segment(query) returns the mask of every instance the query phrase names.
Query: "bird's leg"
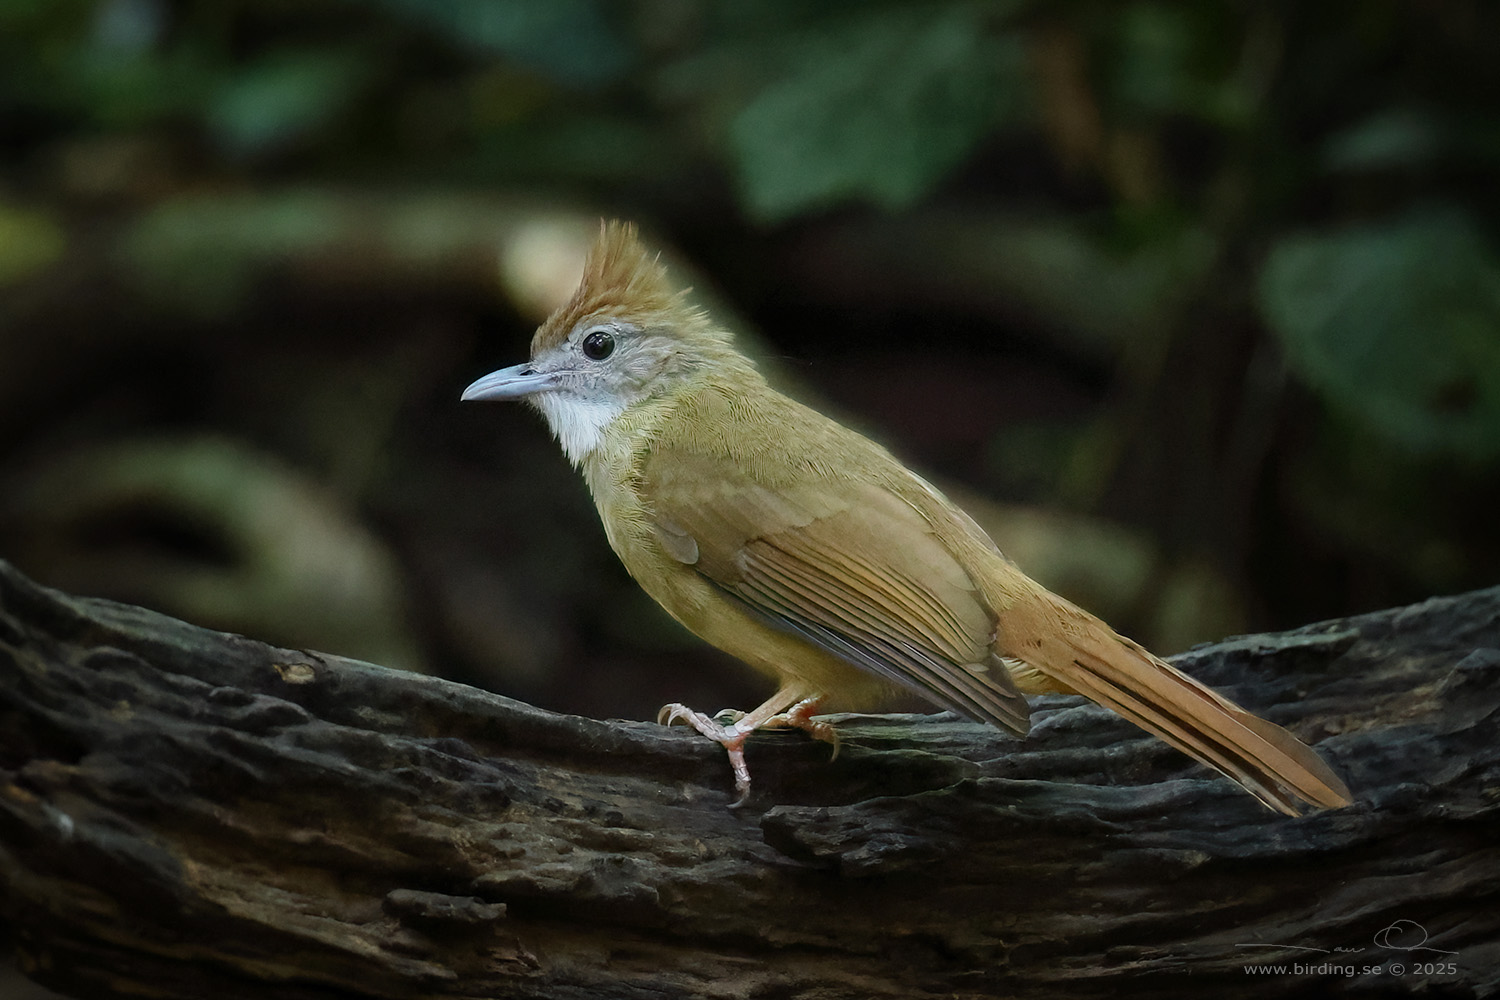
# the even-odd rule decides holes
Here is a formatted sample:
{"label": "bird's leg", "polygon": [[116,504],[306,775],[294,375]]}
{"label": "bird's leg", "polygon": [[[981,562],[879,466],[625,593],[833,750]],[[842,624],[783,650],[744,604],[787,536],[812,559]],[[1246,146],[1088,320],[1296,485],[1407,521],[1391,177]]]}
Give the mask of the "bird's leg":
{"label": "bird's leg", "polygon": [[[704,714],[679,703],[664,705],[658,715],[658,724],[669,725],[680,720],[691,726],[701,734],[721,744],[727,752],[734,775],[737,797],[730,808],[740,808],[749,798],[751,781],[744,755],[744,742],[750,733],[781,717],[792,715],[800,705],[816,700],[807,696],[807,690],[799,685],[789,685],[781,688],[761,705],[726,725]],[[791,725],[807,728],[799,723],[782,722],[774,724]],[[721,710],[719,717],[731,714]]]}
{"label": "bird's leg", "polygon": [[831,744],[833,748],[830,761],[836,760],[840,749],[840,737],[835,727],[829,723],[817,721],[813,718],[824,699],[821,695],[802,699],[787,710],[765,721],[761,728],[789,727],[801,729],[815,739]]}

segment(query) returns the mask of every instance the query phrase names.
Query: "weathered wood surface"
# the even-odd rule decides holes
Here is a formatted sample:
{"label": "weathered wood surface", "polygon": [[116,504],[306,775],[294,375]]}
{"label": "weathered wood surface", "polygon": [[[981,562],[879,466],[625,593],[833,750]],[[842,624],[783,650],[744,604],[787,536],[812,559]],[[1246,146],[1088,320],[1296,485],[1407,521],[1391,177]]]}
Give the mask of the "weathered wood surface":
{"label": "weathered wood surface", "polygon": [[838,761],[797,733],[756,737],[749,752],[758,792],[747,809],[728,811],[730,781],[722,752],[684,729],[557,715],[461,685],[199,629],[140,609],[46,591],[0,563],[0,917],[30,975],[72,995],[202,998],[457,997],[635,998],[696,997],[1262,996],[1325,987],[1331,992],[1472,997],[1500,990],[1500,588],[1202,649],[1176,661],[1317,745],[1357,793],[1356,807],[1289,820],[1103,710],[1070,698],[1043,699],[1026,742],[949,717],[850,717]]}

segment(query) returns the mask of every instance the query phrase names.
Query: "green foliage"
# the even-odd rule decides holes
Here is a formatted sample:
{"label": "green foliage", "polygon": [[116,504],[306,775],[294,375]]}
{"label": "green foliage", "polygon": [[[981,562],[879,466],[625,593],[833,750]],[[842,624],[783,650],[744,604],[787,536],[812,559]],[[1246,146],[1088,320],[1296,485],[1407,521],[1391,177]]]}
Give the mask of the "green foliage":
{"label": "green foliage", "polygon": [[846,198],[864,198],[890,210],[909,206],[923,196],[1003,119],[1020,107],[1022,55],[1017,38],[994,35],[977,8],[936,6],[908,11],[884,9],[796,38],[784,71],[743,106],[730,129],[730,146],[748,208],[763,219],[778,220]]}
{"label": "green foliage", "polygon": [[1443,143],[1444,121],[1434,111],[1405,107],[1382,109],[1331,137],[1325,147],[1324,162],[1332,170],[1362,171],[1396,169],[1425,166],[1435,161]]}
{"label": "green foliage", "polygon": [[63,227],[50,214],[39,210],[23,208],[0,201],[0,289],[23,281],[55,262],[63,253],[66,241]]}
{"label": "green foliage", "polygon": [[[368,254],[441,274],[454,258],[440,247],[483,243],[493,219],[470,206],[488,192],[556,197],[744,236],[747,252],[777,246],[776,230],[797,225],[851,259],[834,285],[865,268],[893,279],[870,300],[942,314],[1014,319],[1047,354],[1098,366],[1111,383],[1097,423],[1057,440],[1010,441],[1029,469],[1053,446],[1072,457],[1037,478],[1084,505],[1141,463],[1129,442],[1164,440],[1145,420],[1163,400],[1182,400],[1170,429],[1202,427],[1200,460],[1215,476],[1232,467],[1249,495],[1267,468],[1326,471],[1320,487],[1283,493],[1309,522],[1382,524],[1424,518],[1425,502],[1360,471],[1402,468],[1500,469],[1500,187],[1500,118],[1495,113],[1500,7],[1489,0],[1336,0],[1327,4],[1077,0],[749,0],[721,5],[645,0],[0,0],[0,285],[9,290],[60,272],[106,231],[131,292],[199,319],[231,317],[269,274]],[[1268,456],[1285,416],[1279,386],[1234,385],[1247,354],[1280,375],[1280,358],[1335,418],[1303,435],[1301,462]],[[1323,501],[1347,490],[1371,496],[1388,519]],[[828,278],[840,262],[780,263]],[[759,265],[726,251],[720,263],[746,274]]]}
{"label": "green foliage", "polygon": [[1500,453],[1500,263],[1464,215],[1448,210],[1422,210],[1395,221],[1363,225],[1335,233],[1287,236],[1271,250],[1261,284],[1262,308],[1298,373],[1351,418],[1412,449],[1488,458]]}
{"label": "green foliage", "polygon": [[565,83],[601,84],[618,78],[632,64],[634,52],[630,40],[618,33],[609,13],[620,6],[592,0],[389,0],[374,0],[375,4],[414,24],[428,28],[449,42],[488,55],[501,56],[543,72]]}
{"label": "green foliage", "polygon": [[1243,80],[1228,60],[1245,29],[1218,4],[1163,3],[1146,1],[1118,6],[1112,18],[1099,20],[1100,47],[1105,53],[1107,83],[1102,95],[1119,115],[1130,120],[1147,121],[1170,115],[1188,115],[1230,127],[1243,123],[1248,109]]}
{"label": "green foliage", "polygon": [[205,317],[228,314],[243,301],[253,282],[263,274],[266,261],[313,253],[339,239],[355,221],[339,200],[313,192],[290,192],[269,200],[252,196],[188,198],[170,202],[143,214],[121,242],[122,261],[147,297],[181,311]]}
{"label": "green foliage", "polygon": [[354,98],[360,82],[367,72],[363,60],[351,53],[332,53],[314,49],[276,51],[250,64],[223,84],[205,112],[209,125],[222,147],[231,153],[250,154],[276,150],[333,121]]}

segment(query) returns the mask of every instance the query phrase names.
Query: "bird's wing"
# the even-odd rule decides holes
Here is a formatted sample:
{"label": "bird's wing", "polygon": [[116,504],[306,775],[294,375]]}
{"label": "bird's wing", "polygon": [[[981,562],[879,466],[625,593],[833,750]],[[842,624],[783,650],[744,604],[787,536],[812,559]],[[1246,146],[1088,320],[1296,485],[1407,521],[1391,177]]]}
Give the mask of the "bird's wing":
{"label": "bird's wing", "polygon": [[690,566],[770,624],[798,635],[853,665],[897,682],[943,707],[1025,734],[1029,710],[1004,664],[991,651],[996,621],[968,574],[933,531],[927,519],[898,495],[876,484],[808,477],[771,486],[730,462],[677,449],[655,453],[645,466],[642,487],[658,543],[676,560]]}

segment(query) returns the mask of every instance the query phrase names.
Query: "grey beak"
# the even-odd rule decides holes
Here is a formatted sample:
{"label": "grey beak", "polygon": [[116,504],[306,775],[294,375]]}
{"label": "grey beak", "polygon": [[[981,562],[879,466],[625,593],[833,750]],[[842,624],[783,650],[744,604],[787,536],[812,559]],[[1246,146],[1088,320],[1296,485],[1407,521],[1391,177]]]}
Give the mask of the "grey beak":
{"label": "grey beak", "polygon": [[552,387],[556,379],[552,374],[535,372],[530,364],[521,364],[493,372],[475,381],[464,390],[461,396],[461,401],[510,400],[519,399]]}

